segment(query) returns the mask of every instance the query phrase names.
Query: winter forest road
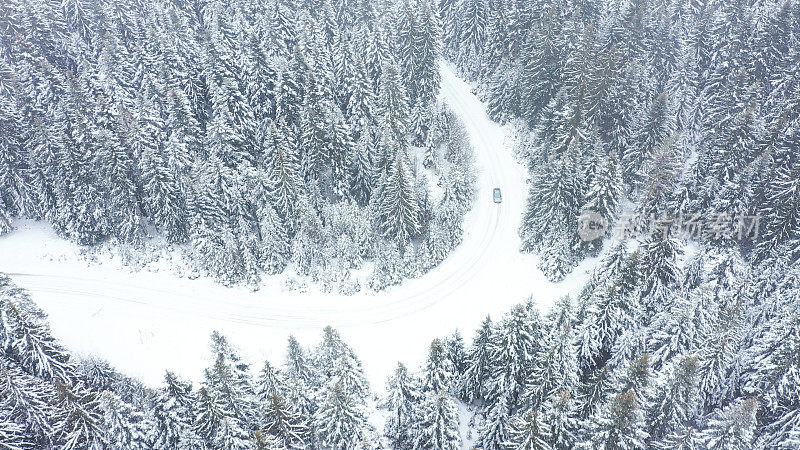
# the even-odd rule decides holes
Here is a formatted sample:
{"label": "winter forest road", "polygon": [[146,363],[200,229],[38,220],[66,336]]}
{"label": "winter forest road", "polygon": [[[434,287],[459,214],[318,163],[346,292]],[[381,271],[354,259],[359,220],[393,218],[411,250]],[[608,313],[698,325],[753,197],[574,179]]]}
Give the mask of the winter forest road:
{"label": "winter forest road", "polygon": [[[101,356],[123,372],[154,386],[161,383],[165,368],[197,381],[202,375],[202,368],[208,365],[209,334],[215,329],[228,336],[255,368],[261,367],[264,357],[277,364],[282,363],[288,334],[294,334],[306,346],[316,345],[324,325],[335,326],[360,356],[374,389],[378,391],[398,360],[416,368],[425,356],[430,341],[460,328],[468,340],[487,313],[497,319],[514,304],[532,295],[537,303],[545,308],[561,295],[577,293],[593,261],[586,261],[558,285],[548,282],[536,268],[536,256],[519,254],[518,229],[526,198],[525,171],[513,156],[504,128],[488,119],[484,107],[465,82],[458,78],[450,64],[441,64],[442,97],[464,123],[475,152],[478,186],[476,201],[465,220],[463,241],[439,266],[423,276],[379,293],[362,293],[352,296],[281,290],[280,283],[267,281],[258,293],[242,288],[226,288],[206,279],[191,280],[174,275],[167,270],[132,272],[116,263],[89,265],[77,257],[78,248],[55,237],[46,225],[22,221],[18,230],[0,239],[0,272],[11,273],[14,281],[31,292],[35,302],[48,313],[54,334],[74,352]],[[492,189],[499,186],[504,196],[501,205],[492,202]]]}

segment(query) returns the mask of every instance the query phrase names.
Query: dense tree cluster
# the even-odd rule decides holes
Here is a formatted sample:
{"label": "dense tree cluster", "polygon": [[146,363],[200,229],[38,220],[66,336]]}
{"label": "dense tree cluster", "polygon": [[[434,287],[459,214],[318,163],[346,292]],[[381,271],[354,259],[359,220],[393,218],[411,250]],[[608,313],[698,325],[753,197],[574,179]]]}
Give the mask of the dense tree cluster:
{"label": "dense tree cluster", "polygon": [[[527,449],[763,449],[798,448],[800,433],[800,352],[800,268],[786,257],[750,268],[736,250],[702,252],[671,268],[675,279],[666,295],[653,290],[647,274],[661,272],[658,262],[643,255],[644,249],[629,250],[621,245],[603,260],[578,298],[558,300],[543,317],[532,301],[516,306],[497,323],[487,318],[466,349],[459,333],[432,344],[427,362],[416,379],[401,368],[390,383],[389,421],[385,432],[394,448],[452,448],[445,445],[416,446],[411,443],[449,427],[432,427],[432,420],[414,421],[414,411],[426,412],[444,402],[437,397],[433,405],[419,390],[445,391],[451,401],[460,400],[477,412],[470,423],[477,431],[477,447],[486,450]],[[457,424],[442,413],[442,423]]]}
{"label": "dense tree cluster", "polygon": [[[440,1],[447,53],[476,81],[494,119],[512,124],[518,132],[518,153],[531,172],[529,202],[520,230],[524,250],[541,253],[541,269],[552,280],[561,280],[581,258],[607,247],[606,255],[576,301],[562,299],[542,318],[529,304],[514,309],[497,325],[487,321],[477,334],[453,395],[480,407],[482,424],[478,445],[485,449],[618,448],[794,448],[798,446],[797,353],[799,228],[798,207],[800,100],[800,7],[797,2],[765,1],[654,2],[648,1]],[[582,239],[579,227],[587,209],[608,226],[596,239]],[[623,234],[608,237],[614,222],[624,220]]]}
{"label": "dense tree cluster", "polygon": [[[86,244],[110,238],[133,245],[156,231],[175,243],[189,243],[201,266],[228,281],[256,279],[259,273],[280,271],[288,265],[332,288],[358,289],[348,272],[366,258],[376,261],[370,284],[378,289],[439,263],[460,237],[460,220],[472,196],[471,158],[464,131],[450,112],[436,104],[438,35],[462,70],[477,81],[494,117],[518,129],[520,156],[531,171],[529,204],[520,229],[524,250],[540,252],[543,272],[554,281],[563,278],[579,259],[607,248],[577,299],[563,298],[543,313],[530,301],[515,307],[496,323],[487,317],[467,346],[459,333],[433,341],[418,372],[399,363],[378,403],[387,421],[382,431],[369,424],[372,395],[358,358],[335,330],[327,327],[318,346],[309,350],[290,337],[284,364],[252,368],[223,335],[212,335],[211,362],[196,387],[167,372],[164,386],[150,390],[99,361],[76,361],[51,337],[43,313],[4,277],[0,278],[0,442],[8,448],[243,449],[259,448],[458,449],[466,424],[475,429],[480,449],[787,449],[800,447],[800,106],[800,6],[794,1],[555,1],[478,0],[404,1],[396,5],[330,2],[154,3],[131,9],[120,3],[68,1],[58,4],[14,0],[0,5],[0,151],[0,233],[10,230],[12,216],[44,217],[63,235]],[[638,235],[582,240],[577,226],[587,209],[610,225],[626,216]],[[653,226],[651,218],[699,217],[717,228],[691,231],[690,244],[667,223]],[[461,423],[466,407],[475,412],[470,424]],[[735,223],[749,215],[758,223]]]}
{"label": "dense tree cluster", "polygon": [[[569,298],[561,299],[542,317],[532,302],[515,307],[497,324],[487,318],[469,348],[454,344],[443,379],[451,380],[449,393],[477,409],[478,442],[481,449],[668,449],[757,449],[796,448],[800,445],[799,354],[800,272],[798,266],[786,257],[750,267],[737,250],[710,251],[694,255],[683,264],[670,266],[674,278],[665,294],[656,292],[647,274],[663,272],[662,262],[645,256],[646,248],[630,249],[620,245],[603,260],[575,302]],[[460,342],[458,334],[451,341]]]}
{"label": "dense tree cluster", "polygon": [[260,274],[282,272],[290,263],[301,276],[310,276],[326,289],[357,290],[359,285],[349,274],[366,259],[384,259],[369,282],[375,289],[430,269],[459,241],[461,219],[472,196],[471,151],[454,116],[437,99],[441,28],[437,7],[428,0],[407,0],[403,3],[330,0],[185,1],[163,0],[143,2],[70,0],[66,2],[11,0],[0,5],[0,234],[10,231],[14,216],[48,220],[59,235],[85,245],[109,242],[130,248],[145,245],[156,235],[183,250],[201,272],[209,273],[226,283],[243,282],[257,285]]}
{"label": "dense tree cluster", "polygon": [[484,449],[657,448],[795,448],[798,444],[798,394],[797,312],[800,308],[800,271],[786,258],[750,268],[736,250],[700,252],[682,265],[671,265],[676,278],[665,295],[650,289],[649,273],[658,273],[657,262],[645,256],[642,248],[631,251],[621,246],[604,259],[576,301],[562,299],[542,318],[530,303],[513,309],[500,323],[485,322],[466,355],[467,364],[453,393],[479,407],[484,424],[480,436]]}
{"label": "dense tree cluster", "polygon": [[167,371],[163,387],[153,390],[117,372],[105,362],[96,360],[74,360],[51,336],[43,313],[32,304],[26,292],[14,286],[4,274],[0,278],[0,339],[0,446],[4,449],[74,449],[78,450],[195,449],[325,449],[378,448],[379,435],[367,421],[367,402],[370,398],[370,391],[359,360],[335,330],[326,327],[321,343],[312,350],[304,349],[294,338],[290,338],[285,362],[280,368],[267,363],[253,371],[225,337],[215,333],[211,337],[211,365],[204,371],[202,383],[196,387]]}
{"label": "dense tree cluster", "polygon": [[[646,228],[653,218],[700,217],[703,223],[723,224],[698,236],[704,243],[739,249],[749,261],[759,262],[784,253],[800,258],[800,166],[798,156],[800,129],[800,5],[794,1],[713,0],[695,1],[627,0],[534,0],[440,0],[447,52],[469,76],[476,80],[494,118],[514,124],[519,132],[519,153],[530,169],[529,205],[520,229],[524,251],[544,252],[540,269],[552,280],[561,280],[580,259],[597,251],[601,239],[586,243],[577,233],[583,210],[590,209],[611,226],[625,217],[635,226]],[[736,231],[739,219],[758,215],[760,232],[723,234],[724,229]]]}
{"label": "dense tree cluster", "polygon": [[[785,258],[751,268],[735,250],[700,253],[671,268],[676,280],[665,295],[653,291],[647,273],[658,272],[641,248],[632,250],[620,245],[603,260],[577,299],[561,298],[543,316],[532,301],[516,306],[497,323],[487,317],[467,346],[458,332],[431,343],[426,360],[416,373],[399,363],[376,403],[386,421],[382,431],[371,426],[375,403],[358,358],[334,328],[325,328],[320,344],[310,350],[290,336],[283,364],[251,367],[223,335],[212,334],[210,363],[197,387],[167,372],[163,387],[151,390],[96,360],[76,361],[50,336],[44,314],[33,305],[25,292],[0,277],[0,334],[3,344],[0,362],[0,433],[7,448],[177,449],[256,449],[295,448],[344,449],[460,449],[468,427],[483,450],[588,448],[595,449],[788,449],[800,446],[800,268]],[[472,419],[458,412],[472,410]]]}

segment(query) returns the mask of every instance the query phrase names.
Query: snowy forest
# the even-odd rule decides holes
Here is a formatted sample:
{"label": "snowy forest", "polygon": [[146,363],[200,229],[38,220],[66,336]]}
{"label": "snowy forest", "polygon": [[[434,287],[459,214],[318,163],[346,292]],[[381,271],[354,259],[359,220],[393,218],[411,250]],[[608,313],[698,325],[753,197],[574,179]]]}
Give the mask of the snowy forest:
{"label": "snowy forest", "polygon": [[[326,327],[313,348],[289,336],[282,361],[246,361],[223,333],[210,336],[209,366],[194,384],[167,370],[162,386],[146,386],[99,360],[73,356],[51,335],[45,314],[4,275],[0,282],[0,449],[429,449],[442,450],[681,449],[800,449],[800,2],[789,0],[535,0],[265,1],[199,2],[153,0],[148,3],[6,0],[0,6],[0,231],[9,232],[16,218],[46,219],[60,235],[79,243],[142,246],[157,236],[184,250],[200,269],[227,283],[256,283],[260,274],[292,269],[343,292],[360,289],[351,274],[365,261],[375,261],[369,285],[376,290],[431,269],[460,241],[462,219],[475,195],[471,149],[463,126],[437,98],[439,58],[453,62],[487,104],[490,116],[514,131],[515,150],[528,172],[528,205],[519,227],[523,251],[538,254],[540,270],[552,281],[562,280],[586,257],[599,259],[577,297],[525,299],[501,317],[489,317],[468,335],[443,329],[418,368],[400,362],[385,386],[369,386],[362,362],[336,329]],[[603,226],[597,235],[586,234],[587,217]]]}
{"label": "snowy forest", "polygon": [[[617,220],[624,234],[645,237],[647,228],[672,228],[709,247],[739,250],[749,262],[758,263],[785,256],[793,261],[800,255],[800,121],[800,54],[800,8],[797,1],[700,0],[670,1],[627,0],[623,1],[588,0],[562,1],[443,0],[441,10],[447,53],[479,86],[494,119],[513,124],[519,135],[518,152],[530,170],[529,206],[520,229],[524,251],[543,252],[541,268],[550,279],[559,280],[581,259],[598,251],[601,240],[582,241],[576,231],[582,210],[589,209],[601,217],[611,230]],[[649,250],[670,258],[679,246],[650,232]]]}
{"label": "snowy forest", "polygon": [[6,276],[0,277],[0,444],[5,449],[338,449],[461,449],[469,441],[476,448],[490,450],[525,449],[791,449],[800,446],[800,294],[800,266],[784,262],[773,270],[755,270],[729,251],[698,256],[682,269],[668,303],[651,305],[642,260],[620,248],[606,258],[576,302],[564,297],[544,316],[532,301],[516,306],[497,322],[487,317],[469,343],[457,332],[432,342],[423,366],[410,369],[400,362],[382,392],[368,386],[361,362],[335,329],[325,328],[320,343],[310,350],[289,336],[284,360],[254,364],[240,358],[235,345],[216,332],[211,336],[209,366],[196,386],[166,371],[163,386],[153,389],[120,373],[101,360],[74,358],[51,336],[44,314]]}
{"label": "snowy forest", "polygon": [[11,230],[13,216],[48,220],[59,235],[84,245],[109,242],[135,254],[129,259],[144,258],[159,241],[175,245],[197,271],[229,284],[242,282],[257,287],[261,275],[280,273],[289,265],[300,276],[308,276],[325,290],[351,293],[362,288],[351,274],[367,261],[377,261],[368,286],[376,290],[422,273],[439,263],[461,239],[461,221],[475,194],[471,149],[460,124],[438,100],[441,32],[436,5],[427,0],[417,0],[400,8],[391,3],[272,0],[258,1],[70,1],[10,0],[0,7],[0,235]]}

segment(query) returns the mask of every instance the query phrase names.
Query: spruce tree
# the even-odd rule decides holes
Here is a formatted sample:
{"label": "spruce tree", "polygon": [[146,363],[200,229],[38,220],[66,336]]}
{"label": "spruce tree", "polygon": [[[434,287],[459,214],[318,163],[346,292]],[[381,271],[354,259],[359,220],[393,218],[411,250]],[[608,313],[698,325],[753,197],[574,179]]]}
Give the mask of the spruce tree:
{"label": "spruce tree", "polygon": [[489,410],[484,424],[480,431],[479,442],[482,448],[494,450],[502,450],[506,445],[509,440],[509,423],[511,419],[509,409],[508,398],[502,394],[500,398],[495,400]]}
{"label": "spruce tree", "polygon": [[420,418],[415,427],[418,431],[413,448],[445,450],[455,450],[461,448],[461,439],[459,433],[459,422],[457,410],[453,401],[447,393],[443,391],[437,392],[428,392],[420,412]]}
{"label": "spruce tree", "polygon": [[[154,423],[153,428],[149,430],[148,440],[158,449],[176,448],[182,443],[186,434],[190,432],[192,426],[190,411],[193,399],[188,396],[188,391],[184,390],[185,386],[182,385],[174,379],[174,375],[166,373],[167,386],[157,392],[154,399],[152,412]],[[172,384],[171,380],[175,380],[176,382]]]}
{"label": "spruce tree", "polygon": [[27,293],[16,288],[6,276],[0,274],[0,308],[4,318],[0,333],[4,342],[4,353],[34,375],[48,380],[66,382],[75,378],[74,369],[69,360],[69,355],[51,334],[43,314],[31,301]]}
{"label": "spruce tree", "polygon": [[49,434],[52,427],[52,418],[53,412],[48,402],[52,397],[53,389],[47,384],[27,374],[19,368],[11,364],[7,364],[0,369],[0,396],[4,399],[0,403],[0,408],[3,412],[5,422],[9,428],[15,430],[8,436],[9,442],[14,442],[14,440],[48,442],[51,438]]}
{"label": "spruce tree", "polygon": [[440,339],[434,339],[431,343],[429,349],[428,356],[423,369],[422,380],[422,387],[424,392],[451,392],[453,380],[455,375],[455,369],[451,361],[448,357],[447,351]]}
{"label": "spruce tree", "polygon": [[378,213],[379,219],[379,225],[386,239],[396,241],[402,248],[407,245],[410,239],[416,236],[419,231],[419,209],[414,195],[411,174],[407,167],[406,157],[403,151],[398,151],[389,169],[389,173],[382,188]]}
{"label": "spruce tree", "polygon": [[699,412],[698,361],[695,356],[675,357],[675,364],[664,370],[668,378],[659,380],[653,387],[654,393],[649,396],[653,399],[653,406],[648,413],[649,431],[651,442],[659,442],[663,437],[664,441],[655,445],[664,445],[685,433],[694,426]]}
{"label": "spruce tree", "polygon": [[492,374],[487,391],[488,400],[490,405],[504,397],[510,411],[514,412],[521,401],[521,396],[525,388],[525,384],[533,368],[533,360],[540,344],[541,328],[540,319],[537,312],[528,312],[523,305],[517,305],[505,316],[492,342]]}
{"label": "spruce tree", "polygon": [[60,448],[72,450],[76,449],[101,450],[109,443],[103,423],[103,419],[97,393],[88,391],[78,387],[73,387],[57,382],[58,400],[56,404],[53,433]]}
{"label": "spruce tree", "polygon": [[378,92],[378,110],[379,122],[383,128],[389,130],[394,141],[403,142],[408,131],[410,113],[409,108],[409,100],[406,93],[405,87],[403,86],[397,66],[391,62],[387,62],[381,69],[381,75]]}
{"label": "spruce tree", "polygon": [[623,181],[621,175],[621,169],[616,159],[616,155],[612,153],[609,157],[602,153],[600,157],[605,157],[603,162],[597,173],[590,175],[587,194],[584,196],[585,202],[582,208],[597,214],[603,220],[607,236],[613,226],[613,222],[617,215],[617,208],[622,198]]}
{"label": "spruce tree", "polygon": [[294,159],[288,144],[286,135],[277,126],[271,125],[265,139],[265,144],[268,154],[270,171],[268,175],[270,195],[276,210],[284,220],[293,219],[297,200],[300,190],[297,163]]}
{"label": "spruce tree", "polygon": [[[248,365],[242,361],[237,352],[224,336],[214,332],[212,336],[212,356],[214,360],[211,367],[204,371],[204,384],[213,398],[222,403],[227,415],[245,425],[253,425],[255,407],[252,400],[253,388]],[[229,426],[235,426],[231,422]]]}
{"label": "spruce tree", "polygon": [[474,338],[467,357],[467,366],[462,378],[461,385],[462,395],[464,400],[470,403],[486,399],[487,391],[487,382],[489,381],[491,368],[491,347],[493,328],[492,320],[487,316],[483,321]]}
{"label": "spruce tree", "polygon": [[527,382],[530,388],[526,390],[529,405],[535,409],[540,408],[547,399],[552,396],[558,397],[574,392],[577,386],[577,360],[573,342],[574,315],[573,315],[570,297],[566,297],[558,301],[546,320],[544,327],[549,331],[544,338],[544,342],[536,356],[535,365]]}
{"label": "spruce tree", "polygon": [[347,392],[342,385],[334,382],[324,387],[321,393],[319,406],[313,418],[313,425],[320,445],[325,448],[344,450],[356,446],[362,445],[370,440],[369,436],[371,432],[364,410],[354,397]]}
{"label": "spruce tree", "polygon": [[704,430],[702,430],[700,438],[707,448],[722,449],[740,449],[749,448],[752,444],[754,431],[756,424],[756,416],[759,406],[758,400],[754,398],[740,399],[729,406],[715,412]]}
{"label": "spruce tree", "polygon": [[415,421],[418,413],[417,409],[421,404],[423,396],[418,386],[419,382],[411,375],[402,363],[398,363],[394,373],[387,382],[387,396],[383,405],[388,411],[384,434],[396,449],[409,449],[414,447],[414,431]]}
{"label": "spruce tree", "polygon": [[294,336],[290,336],[288,340],[284,372],[287,378],[288,391],[286,396],[289,403],[295,406],[302,413],[306,415],[312,414],[314,410],[311,397],[312,393],[311,389],[314,387],[317,379],[306,351],[300,344]]}
{"label": "spruce tree", "polygon": [[511,420],[509,431],[509,443],[513,448],[523,450],[549,450],[552,448],[549,443],[548,425],[543,422],[539,414],[534,410],[529,410],[522,415]]}
{"label": "spruce tree", "polygon": [[154,424],[146,420],[141,412],[125,402],[115,394],[106,390],[101,397],[100,404],[104,414],[103,425],[107,431],[109,442],[113,448],[123,448],[135,450],[149,448],[146,430]]}
{"label": "spruce tree", "polygon": [[267,398],[262,401],[263,407],[261,432],[273,438],[273,444],[277,446],[282,446],[285,448],[293,448],[296,446],[301,446],[309,440],[311,433],[307,422],[307,418],[297,412],[281,397],[277,394],[272,394]]}

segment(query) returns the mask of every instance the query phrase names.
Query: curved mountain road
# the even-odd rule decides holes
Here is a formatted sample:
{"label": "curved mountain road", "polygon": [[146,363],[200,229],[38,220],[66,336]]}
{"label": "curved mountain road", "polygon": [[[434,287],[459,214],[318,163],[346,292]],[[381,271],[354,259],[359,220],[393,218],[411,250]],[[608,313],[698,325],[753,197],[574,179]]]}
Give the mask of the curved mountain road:
{"label": "curved mountain road", "polygon": [[[568,279],[558,284],[549,283],[535,267],[536,256],[520,254],[517,230],[523,212],[526,192],[525,171],[516,161],[506,140],[506,130],[489,119],[481,102],[447,64],[442,64],[442,97],[464,123],[475,152],[479,184],[475,204],[465,219],[463,241],[441,264],[423,276],[379,293],[362,293],[352,296],[290,291],[268,286],[255,293],[242,288],[225,288],[207,280],[190,280],[174,276],[168,271],[131,273],[129,269],[102,265],[88,265],[75,257],[76,247],[58,239],[43,224],[31,224],[0,239],[0,272],[10,273],[14,281],[31,292],[35,301],[49,314],[54,334],[73,350],[101,356],[126,373],[152,384],[160,383],[164,369],[174,370],[189,378],[198,380],[206,363],[209,333],[216,328],[228,336],[256,366],[265,357],[276,363],[281,363],[287,335],[293,333],[307,345],[315,344],[323,326],[331,324],[353,345],[373,383],[382,383],[398,360],[414,365],[422,361],[430,340],[458,328],[472,332],[487,314],[497,316],[532,294],[538,303],[548,305],[559,296],[578,291],[591,261],[584,262]],[[492,189],[499,186],[504,194],[501,205],[492,202]]]}

